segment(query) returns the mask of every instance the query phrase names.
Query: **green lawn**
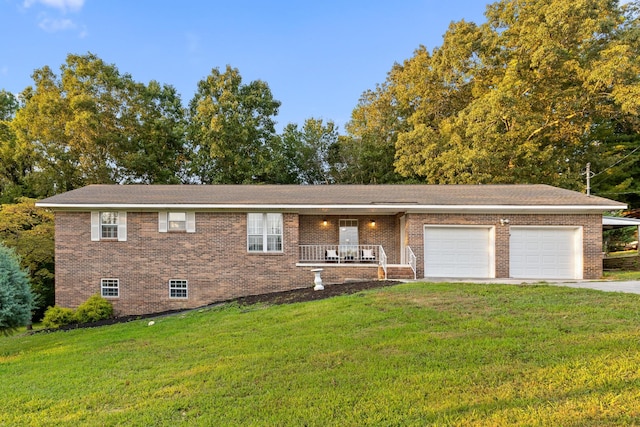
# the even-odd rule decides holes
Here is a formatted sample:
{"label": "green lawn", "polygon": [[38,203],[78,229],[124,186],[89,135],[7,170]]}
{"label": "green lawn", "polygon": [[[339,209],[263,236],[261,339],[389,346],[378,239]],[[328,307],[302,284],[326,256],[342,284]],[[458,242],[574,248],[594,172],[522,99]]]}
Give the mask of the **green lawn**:
{"label": "green lawn", "polygon": [[604,273],[604,280],[625,281],[640,280],[640,271],[608,271]]}
{"label": "green lawn", "polygon": [[0,338],[0,388],[2,395],[0,426],[57,425],[200,425],[205,426],[248,425],[283,426],[512,425],[571,426],[640,425],[640,296],[549,286],[530,286],[413,283],[315,302],[277,306],[227,306],[156,319],[151,327],[146,320],[100,328]]}

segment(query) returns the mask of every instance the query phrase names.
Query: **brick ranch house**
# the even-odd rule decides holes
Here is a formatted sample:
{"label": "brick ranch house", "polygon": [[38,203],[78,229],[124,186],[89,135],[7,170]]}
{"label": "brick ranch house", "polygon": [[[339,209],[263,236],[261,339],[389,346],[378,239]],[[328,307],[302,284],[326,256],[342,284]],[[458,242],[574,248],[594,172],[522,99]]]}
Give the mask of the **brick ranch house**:
{"label": "brick ranch house", "polygon": [[236,297],[313,286],[312,268],[323,268],[322,279],[327,285],[353,279],[449,277],[456,278],[600,279],[602,272],[602,212],[626,208],[623,203],[544,185],[330,185],[324,186],[242,185],[92,185],[41,200],[37,205],[55,211],[56,305],[74,308],[97,292],[112,300],[117,315],[140,314],[195,307]]}

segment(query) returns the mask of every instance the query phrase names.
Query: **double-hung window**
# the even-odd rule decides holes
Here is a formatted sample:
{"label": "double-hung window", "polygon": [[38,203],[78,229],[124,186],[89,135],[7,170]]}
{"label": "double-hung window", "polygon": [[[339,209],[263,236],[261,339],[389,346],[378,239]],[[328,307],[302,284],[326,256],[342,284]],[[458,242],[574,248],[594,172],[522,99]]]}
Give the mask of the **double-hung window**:
{"label": "double-hung window", "polygon": [[127,213],[124,211],[93,211],[91,214],[91,241],[109,240],[126,241],[127,239]]}
{"label": "double-hung window", "polygon": [[100,239],[118,239],[118,212],[106,211],[108,212],[100,212]]}
{"label": "double-hung window", "polygon": [[248,237],[247,246],[249,252],[282,252],[283,248],[283,215],[280,213],[249,213],[247,219],[247,233]]}

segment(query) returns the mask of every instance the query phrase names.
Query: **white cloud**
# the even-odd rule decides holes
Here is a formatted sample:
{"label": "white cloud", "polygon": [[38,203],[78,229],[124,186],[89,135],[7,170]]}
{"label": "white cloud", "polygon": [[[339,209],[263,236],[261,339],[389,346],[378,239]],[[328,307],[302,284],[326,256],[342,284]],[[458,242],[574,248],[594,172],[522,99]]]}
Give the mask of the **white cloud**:
{"label": "white cloud", "polygon": [[53,8],[58,9],[64,13],[68,11],[72,12],[76,12],[83,8],[85,0],[25,0],[23,4],[26,9],[32,6],[37,3]]}
{"label": "white cloud", "polygon": [[32,8],[38,12],[38,27],[47,32],[53,33],[63,31],[77,30],[80,38],[86,38],[88,34],[87,26],[78,26],[72,19],[65,17],[69,13],[79,13],[87,0],[23,0],[23,6],[25,9]]}
{"label": "white cloud", "polygon": [[48,32],[55,32],[75,29],[76,27],[72,20],[68,19],[55,19],[46,17],[41,19],[38,25],[40,28]]}

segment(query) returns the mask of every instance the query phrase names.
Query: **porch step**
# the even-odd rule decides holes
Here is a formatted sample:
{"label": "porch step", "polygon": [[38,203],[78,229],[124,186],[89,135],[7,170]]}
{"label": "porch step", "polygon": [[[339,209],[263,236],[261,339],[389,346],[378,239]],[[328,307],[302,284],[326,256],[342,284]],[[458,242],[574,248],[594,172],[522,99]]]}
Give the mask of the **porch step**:
{"label": "porch step", "polygon": [[[411,266],[407,265],[387,265],[387,279],[406,280],[414,280],[414,274]],[[384,273],[381,266],[379,269],[379,277],[384,277]]]}

